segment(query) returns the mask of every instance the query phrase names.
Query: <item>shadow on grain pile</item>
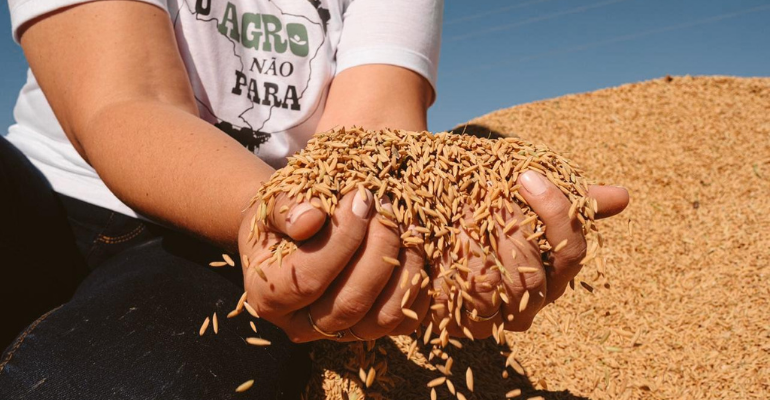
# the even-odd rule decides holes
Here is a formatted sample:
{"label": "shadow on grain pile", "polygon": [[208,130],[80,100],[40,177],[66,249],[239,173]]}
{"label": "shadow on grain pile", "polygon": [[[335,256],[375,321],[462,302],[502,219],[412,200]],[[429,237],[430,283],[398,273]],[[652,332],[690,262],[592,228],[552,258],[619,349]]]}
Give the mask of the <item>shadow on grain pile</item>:
{"label": "shadow on grain pile", "polygon": [[[575,395],[568,390],[560,390],[552,391],[535,388],[527,375],[521,375],[508,368],[509,376],[504,380],[499,373],[494,375],[486,374],[475,377],[475,392],[471,393],[465,384],[465,368],[470,367],[475,371],[482,371],[492,369],[503,372],[506,359],[499,354],[501,347],[495,344],[492,339],[473,341],[464,341],[462,351],[450,351],[455,362],[450,378],[458,392],[464,393],[468,399],[506,399],[506,393],[515,388],[521,389],[521,395],[512,398],[516,400],[539,396],[546,400],[589,400],[589,398]],[[424,383],[441,375],[436,369],[425,366],[441,365],[446,361],[437,359],[430,363],[417,364],[409,360],[392,338],[378,340],[378,346],[388,353],[387,360],[388,368],[397,371],[398,375],[388,374],[394,381],[394,388],[384,392],[376,383],[366,399],[373,398],[408,400],[430,400],[430,390]],[[316,369],[308,384],[307,395],[308,400],[328,398],[347,400],[363,400],[355,394],[355,387],[346,385],[336,377],[342,377],[360,387],[365,386],[357,376],[356,363],[345,365],[341,364],[342,360],[351,360],[353,355],[348,344],[329,342],[324,342],[314,345],[314,357],[326,360],[334,359],[340,362],[325,364],[326,371]],[[437,388],[438,399],[447,399],[454,398],[444,384]],[[420,343],[416,357],[426,358],[431,348]]]}

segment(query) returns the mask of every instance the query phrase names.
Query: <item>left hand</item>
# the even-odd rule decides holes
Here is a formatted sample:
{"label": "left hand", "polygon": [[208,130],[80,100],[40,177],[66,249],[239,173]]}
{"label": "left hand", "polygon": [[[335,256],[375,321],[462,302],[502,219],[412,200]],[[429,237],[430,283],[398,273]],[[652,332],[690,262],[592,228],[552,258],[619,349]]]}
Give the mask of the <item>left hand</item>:
{"label": "left hand", "polygon": [[[568,215],[571,203],[558,188],[537,172],[529,171],[519,177],[518,182],[522,187],[520,193],[546,226],[545,237],[551,245],[555,246],[566,239],[567,245],[558,252],[552,252],[551,266],[545,267],[541,259],[541,253],[536,240],[527,241],[526,237],[533,233],[528,226],[515,229],[510,235],[498,234],[497,254],[510,279],[491,267],[496,266],[492,256],[483,259],[472,254],[482,252],[474,240],[470,240],[468,259],[468,267],[471,271],[466,278],[471,283],[468,292],[473,302],[464,302],[461,318],[462,326],[468,328],[475,339],[490,336],[493,322],[498,326],[504,323],[506,330],[523,331],[530,327],[536,314],[545,306],[561,296],[570,282],[582,268],[581,262],[586,254],[586,242],[580,222],[575,218],[570,219]],[[622,187],[591,185],[587,196],[596,199],[598,206],[597,220],[619,214],[629,203],[629,193]],[[437,327],[440,321],[446,317],[451,317],[452,321],[446,326],[451,336],[465,336],[456,323],[456,315],[443,307],[432,314],[435,333],[440,333]],[[514,205],[513,216],[506,211],[501,216],[506,223],[514,219],[521,221],[525,218],[520,209]],[[504,302],[496,292],[499,285],[505,285],[508,302]],[[519,309],[526,291],[529,297],[525,308]],[[442,295],[434,299],[434,303],[446,303],[446,297]],[[434,289],[438,290],[442,285],[440,278],[434,280]],[[518,267],[535,268],[531,271],[520,273]],[[475,309],[477,317],[475,322],[468,313]]]}

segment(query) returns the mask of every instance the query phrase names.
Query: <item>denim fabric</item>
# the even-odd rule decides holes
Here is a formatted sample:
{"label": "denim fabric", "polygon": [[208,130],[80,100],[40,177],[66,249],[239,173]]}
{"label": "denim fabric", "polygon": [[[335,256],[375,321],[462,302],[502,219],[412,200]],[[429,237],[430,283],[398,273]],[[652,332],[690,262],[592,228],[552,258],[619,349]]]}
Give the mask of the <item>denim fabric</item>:
{"label": "denim fabric", "polygon": [[77,285],[87,274],[85,262],[74,244],[75,240],[65,216],[64,207],[43,176],[18,149],[0,136],[0,314],[2,318],[0,325],[0,348],[5,348],[22,329],[44,313],[68,300],[74,292]]}
{"label": "denim fabric", "polygon": [[[307,346],[291,344],[281,330],[265,321],[253,319],[246,313],[231,319],[224,317],[234,307],[243,290],[240,268],[207,268],[208,262],[221,257],[221,250],[180,233],[54,193],[36,169],[11,145],[0,137],[0,248],[2,252],[2,315],[22,314],[14,328],[3,322],[0,331],[16,336],[0,357],[0,400],[13,399],[298,399],[309,377],[310,365]],[[215,312],[219,315],[219,333],[215,335],[211,326],[203,337],[197,334],[203,320]],[[244,338],[256,335],[272,341],[272,346],[257,347],[246,344]],[[236,395],[233,389],[248,379],[256,380],[253,389]],[[251,319],[256,323],[258,335],[248,326]],[[56,296],[45,296],[46,291],[55,289]]]}
{"label": "denim fabric", "polygon": [[62,195],[58,195],[63,205],[67,215],[67,220],[74,235],[77,248],[83,257],[89,270],[93,270],[102,263],[114,255],[126,249],[162,234],[164,230],[153,224],[93,205]]}

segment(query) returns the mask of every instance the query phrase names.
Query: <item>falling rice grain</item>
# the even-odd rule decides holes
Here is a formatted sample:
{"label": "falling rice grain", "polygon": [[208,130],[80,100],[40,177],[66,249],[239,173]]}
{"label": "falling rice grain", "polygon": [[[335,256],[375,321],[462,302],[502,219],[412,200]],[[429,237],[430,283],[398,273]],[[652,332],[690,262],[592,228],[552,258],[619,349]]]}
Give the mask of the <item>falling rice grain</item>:
{"label": "falling rice grain", "polygon": [[416,312],[410,309],[406,308],[402,308],[401,310],[404,315],[409,318],[414,320],[418,320],[418,316]]}
{"label": "falling rice grain", "polygon": [[254,382],[254,380],[249,380],[239,385],[235,390],[235,392],[239,393],[244,392],[248,390],[253,386]]}
{"label": "falling rice grain", "polygon": [[213,330],[215,334],[218,334],[219,326],[218,321],[217,314],[215,311],[212,318],[213,326]]}
{"label": "falling rice grain", "polygon": [[447,379],[445,383],[446,383],[447,388],[452,395],[455,395],[456,391],[454,385],[450,379]]}
{"label": "falling rice grain", "polygon": [[505,396],[510,399],[510,398],[517,397],[521,395],[521,389],[514,389],[508,392],[507,392]]}
{"label": "falling rice grain", "polygon": [[384,261],[388,264],[395,266],[399,266],[401,265],[399,261],[396,259],[391,257],[385,256],[383,256],[382,259]]}
{"label": "falling rice grain", "polygon": [[246,343],[256,346],[268,346],[272,343],[271,342],[265,339],[254,337],[250,337],[246,339]]}
{"label": "falling rice grain", "polygon": [[253,321],[250,321],[250,326],[252,330],[256,333],[257,333],[257,329]]}
{"label": "falling rice grain", "polygon": [[376,375],[375,369],[372,367],[370,367],[368,372],[366,376],[365,385],[367,388],[371,387],[371,386],[374,382]]}
{"label": "falling rice grain", "polygon": [[235,264],[232,258],[227,254],[222,254],[222,256],[227,265],[233,267]]}
{"label": "falling rice grain", "polygon": [[429,388],[433,388],[441,385],[445,382],[447,378],[444,375],[443,377],[439,377],[434,379],[429,382],[428,381],[427,387]]}
{"label": "falling rice grain", "polygon": [[406,292],[404,294],[401,301],[401,307],[404,308],[406,304],[410,297],[411,293],[411,288],[408,288]]}
{"label": "falling rice grain", "polygon": [[247,302],[245,302],[244,305],[245,308],[250,315],[255,318],[259,318],[259,316],[253,307]]}
{"label": "falling rice grain", "polygon": [[524,311],[527,307],[529,300],[530,296],[529,291],[525,291],[522,295],[519,306],[519,311],[520,313]]}
{"label": "falling rice grain", "polygon": [[567,245],[568,241],[568,239],[565,239],[560,242],[553,248],[553,252],[557,253],[563,249]]}
{"label": "falling rice grain", "polygon": [[466,372],[466,385],[468,389],[472,392],[474,391],[474,382],[472,369],[469,366]]}
{"label": "falling rice grain", "polygon": [[199,336],[203,336],[203,335],[206,331],[208,327],[210,322],[210,318],[208,317],[207,316],[199,330]]}

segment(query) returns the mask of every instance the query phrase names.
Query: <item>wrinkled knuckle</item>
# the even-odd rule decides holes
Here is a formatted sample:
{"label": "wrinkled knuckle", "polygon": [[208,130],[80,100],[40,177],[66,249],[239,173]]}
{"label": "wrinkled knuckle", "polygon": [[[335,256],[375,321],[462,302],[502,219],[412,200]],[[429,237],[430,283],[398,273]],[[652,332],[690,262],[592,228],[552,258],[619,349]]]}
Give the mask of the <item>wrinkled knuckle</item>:
{"label": "wrinkled knuckle", "polygon": [[398,254],[400,247],[400,237],[389,228],[382,226],[381,229],[373,229],[369,232],[371,240],[379,246],[385,251],[392,253]]}
{"label": "wrinkled knuckle", "polygon": [[482,276],[485,278],[474,278],[473,283],[475,288],[477,292],[482,293],[487,293],[496,290],[499,285],[503,283],[502,275],[497,271],[486,271],[486,274],[477,274],[477,276]]}
{"label": "wrinkled knuckle", "polygon": [[292,281],[290,289],[292,295],[298,298],[305,299],[314,298],[323,291],[324,287],[323,283],[317,280],[313,279],[296,279]]}
{"label": "wrinkled knuckle", "polygon": [[561,262],[567,265],[576,265],[580,263],[585,257],[587,253],[587,247],[585,242],[581,241],[580,243],[576,243],[571,245],[568,243],[566,247],[562,250],[558,256]]}
{"label": "wrinkled knuckle", "polygon": [[[552,201],[548,201],[544,203],[537,213],[542,220],[557,221],[561,223],[566,224],[570,222],[567,216],[569,211],[570,203],[566,201],[560,201],[562,200],[557,198]],[[559,192],[558,195],[563,197],[563,193]]]}
{"label": "wrinkled knuckle", "polygon": [[357,250],[364,238],[365,234],[366,233],[356,228],[355,223],[351,223],[334,232],[334,243],[340,246],[340,250],[344,252],[351,252]]}
{"label": "wrinkled knuckle", "polygon": [[540,272],[534,273],[528,273],[524,275],[524,281],[525,287],[520,289],[521,293],[525,290],[531,290],[535,288],[540,288],[544,286],[546,282],[546,277],[544,273]]}
{"label": "wrinkled knuckle", "polygon": [[405,317],[400,310],[390,309],[383,309],[379,314],[377,319],[377,323],[380,328],[384,331],[388,332],[393,330],[397,327],[404,321]]}
{"label": "wrinkled knuckle", "polygon": [[[339,324],[349,326],[356,322],[365,315],[368,310],[367,304],[354,300],[343,300],[336,306],[333,314],[335,319]],[[341,329],[343,327],[337,327]]]}

